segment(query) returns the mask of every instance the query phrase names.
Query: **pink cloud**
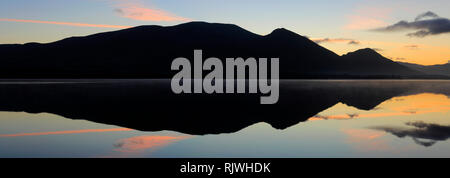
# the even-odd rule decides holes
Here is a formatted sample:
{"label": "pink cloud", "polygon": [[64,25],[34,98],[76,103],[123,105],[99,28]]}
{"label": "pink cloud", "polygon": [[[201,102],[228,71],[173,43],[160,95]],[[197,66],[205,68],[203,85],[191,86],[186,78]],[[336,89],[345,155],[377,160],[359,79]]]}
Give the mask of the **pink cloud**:
{"label": "pink cloud", "polygon": [[360,30],[371,29],[388,25],[388,23],[384,21],[389,18],[389,14],[393,11],[389,8],[383,8],[365,7],[361,7],[363,8],[356,9],[353,14],[348,16],[348,19],[349,23],[344,26],[344,29],[351,30]]}
{"label": "pink cloud", "polygon": [[351,16],[349,17],[350,21],[344,28],[344,29],[353,30],[362,30],[371,29],[384,26],[389,24],[381,20],[370,17],[357,16],[355,15],[356,16]]}
{"label": "pink cloud", "polygon": [[32,23],[47,24],[62,25],[69,26],[88,27],[110,28],[116,28],[120,29],[125,28],[130,28],[131,26],[110,25],[98,24],[92,24],[80,23],[64,22],[50,21],[32,20],[18,19],[14,19],[0,18],[0,21],[15,22]]}
{"label": "pink cloud", "polygon": [[134,19],[132,20],[149,21],[187,21],[190,19],[182,17],[181,17],[162,10],[152,8],[148,8],[143,5],[140,3],[122,3],[124,4],[119,4],[117,8],[115,10],[119,15],[125,18]]}

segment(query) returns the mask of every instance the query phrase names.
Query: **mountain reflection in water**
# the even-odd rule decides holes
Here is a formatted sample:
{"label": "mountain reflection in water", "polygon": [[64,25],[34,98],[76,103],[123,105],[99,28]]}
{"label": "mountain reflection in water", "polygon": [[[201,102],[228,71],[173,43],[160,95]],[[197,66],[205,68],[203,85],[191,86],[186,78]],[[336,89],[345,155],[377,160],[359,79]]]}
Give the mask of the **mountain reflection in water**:
{"label": "mountain reflection in water", "polygon": [[[169,80],[77,80],[72,82],[60,81],[28,81],[19,83],[12,81],[0,83],[0,110],[5,112],[0,112],[0,145],[37,136],[42,137],[50,136],[71,137],[82,134],[110,138],[106,145],[114,154],[92,156],[199,157],[259,157],[308,157],[401,156],[414,150],[423,153],[403,156],[450,156],[450,144],[446,142],[450,134],[450,101],[448,97],[450,93],[450,81],[368,80],[287,80],[280,82],[280,101],[275,105],[259,105],[259,96],[246,94],[238,95],[176,95],[171,93]],[[37,113],[49,113],[50,117],[58,118],[48,122],[45,118],[31,121],[38,124],[39,120],[48,125],[47,130],[37,124],[27,125],[28,120],[23,117],[13,116],[16,112]],[[13,152],[20,158],[23,154],[11,151],[0,151],[0,157],[14,157],[14,154],[4,155]],[[26,114],[26,118],[36,117],[43,114]],[[437,150],[427,152],[422,148],[441,148]],[[74,153],[73,157],[84,157],[85,153],[78,155]],[[91,122],[76,123],[77,120],[86,120]],[[271,128],[260,122],[270,123]],[[217,145],[227,144],[223,149]],[[33,157],[43,155],[30,153]],[[64,120],[66,124],[55,124]],[[19,144],[28,144],[25,140]],[[60,126],[69,127],[64,130]]]}

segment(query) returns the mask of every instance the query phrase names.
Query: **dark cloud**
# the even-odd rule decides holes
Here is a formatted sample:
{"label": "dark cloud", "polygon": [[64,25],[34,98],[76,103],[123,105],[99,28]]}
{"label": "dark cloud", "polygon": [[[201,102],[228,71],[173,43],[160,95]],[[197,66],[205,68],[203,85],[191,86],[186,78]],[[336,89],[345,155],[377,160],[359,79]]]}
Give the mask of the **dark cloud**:
{"label": "dark cloud", "polygon": [[314,39],[311,41],[315,41],[313,42],[317,43],[329,42],[331,40],[328,38],[324,38],[322,39]]}
{"label": "dark cloud", "polygon": [[358,41],[352,40],[348,42],[348,44],[353,45],[358,45],[361,43]]}
{"label": "dark cloud", "polygon": [[323,38],[319,39],[314,39],[313,41],[317,43],[321,43],[332,42],[341,42],[350,41],[350,39],[336,38],[335,39],[329,38]]}
{"label": "dark cloud", "polygon": [[430,11],[427,12],[419,15],[415,18],[415,21],[418,21],[428,17],[433,18],[438,18],[440,17],[436,14]]}
{"label": "dark cloud", "polygon": [[[445,126],[437,124],[430,124],[422,122],[409,122],[405,124],[412,127],[408,128],[388,127],[387,126],[379,127],[372,127],[372,129],[381,130],[392,134],[400,138],[409,137],[413,138],[416,143],[427,147],[432,145],[438,141],[444,141],[450,138],[450,126]],[[419,139],[427,139],[427,141],[423,141]]]}
{"label": "dark cloud", "polygon": [[411,109],[403,111],[405,113],[412,114],[416,114],[418,111],[418,109]]}
{"label": "dark cloud", "polygon": [[351,118],[356,118],[360,115],[357,113],[353,113],[355,114],[346,114]]}
{"label": "dark cloud", "polygon": [[313,39],[311,40],[315,42],[316,43],[346,43],[350,45],[358,45],[361,43],[358,41],[353,39],[339,38],[321,38],[319,39]]}
{"label": "dark cloud", "polygon": [[404,46],[404,47],[409,49],[416,50],[419,48],[419,45],[408,45]]}
{"label": "dark cloud", "polygon": [[330,118],[328,116],[316,115],[313,117],[319,118],[324,120],[328,120]]}
{"label": "dark cloud", "polygon": [[426,12],[416,17],[415,21],[411,22],[405,21],[401,21],[395,24],[385,27],[375,29],[372,31],[383,32],[394,32],[399,31],[416,30],[416,32],[408,33],[407,36],[414,37],[423,37],[431,35],[436,35],[450,32],[450,20],[446,18],[440,17],[432,12]]}
{"label": "dark cloud", "polygon": [[415,143],[426,147],[429,147],[435,144],[437,141],[433,141],[432,139],[432,141],[428,141],[420,140],[416,138],[412,138]]}
{"label": "dark cloud", "polygon": [[114,143],[113,146],[117,148],[122,148],[123,147],[125,143],[121,142],[117,142],[119,143]]}
{"label": "dark cloud", "polygon": [[113,10],[115,11],[114,12],[118,13],[119,14],[123,14],[124,13],[122,9],[117,8]]}

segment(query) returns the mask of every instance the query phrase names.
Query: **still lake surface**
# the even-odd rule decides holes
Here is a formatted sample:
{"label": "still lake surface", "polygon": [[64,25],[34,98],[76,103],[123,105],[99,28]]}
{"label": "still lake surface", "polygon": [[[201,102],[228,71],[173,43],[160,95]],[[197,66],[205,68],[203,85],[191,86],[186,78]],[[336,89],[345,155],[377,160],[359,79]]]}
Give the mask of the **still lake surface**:
{"label": "still lake surface", "polygon": [[[2,80],[0,87],[0,157],[156,157],[161,158],[204,157],[289,157],[299,158],[308,157],[450,157],[450,81],[438,80],[281,80],[279,106],[259,106],[259,100],[247,101],[245,94],[236,98],[208,96],[208,98],[199,102],[195,96],[180,99],[167,93],[169,80],[49,80],[44,81],[24,80]],[[254,103],[254,107],[249,106],[251,115],[241,116],[245,109],[234,112],[234,108],[248,106],[248,103]],[[211,109],[215,101],[220,102],[221,106],[217,111],[206,112],[202,109]],[[217,112],[222,112],[226,117],[215,120]],[[179,109],[188,103],[193,103],[185,110]]]}

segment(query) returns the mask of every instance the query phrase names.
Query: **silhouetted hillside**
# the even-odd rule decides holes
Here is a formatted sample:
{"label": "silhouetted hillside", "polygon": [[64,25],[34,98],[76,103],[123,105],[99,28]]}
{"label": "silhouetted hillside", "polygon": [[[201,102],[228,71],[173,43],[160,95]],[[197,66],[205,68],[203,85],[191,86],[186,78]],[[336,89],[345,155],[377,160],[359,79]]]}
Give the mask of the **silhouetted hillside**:
{"label": "silhouetted hillside", "polygon": [[307,38],[285,29],[277,29],[265,36],[255,34],[235,25],[198,22],[192,22],[169,27],[155,26],[143,26],[116,31],[96,34],[84,37],[73,37],[47,44],[31,43],[20,45],[0,45],[0,51],[2,55],[0,69],[0,78],[171,78],[176,72],[170,70],[172,60],[178,57],[185,57],[193,61],[193,49],[203,49],[203,59],[210,57],[217,57],[223,60],[228,57],[263,57],[267,58],[276,57],[280,58],[280,78],[386,78],[395,77],[416,76],[421,74],[398,64],[383,57],[374,51],[367,49],[357,51],[341,57],[315,43]]}
{"label": "silhouetted hillside", "polygon": [[416,64],[401,62],[397,62],[405,66],[420,72],[430,75],[441,75],[450,76],[450,63],[437,65],[432,65],[428,66]]}
{"label": "silhouetted hillside", "polygon": [[342,56],[343,62],[347,68],[345,68],[350,74],[365,75],[396,75],[409,76],[420,75],[420,73],[414,70],[399,64],[391,60],[384,57],[375,51],[375,50],[368,48],[364,49],[361,49],[354,52],[351,52]]}

